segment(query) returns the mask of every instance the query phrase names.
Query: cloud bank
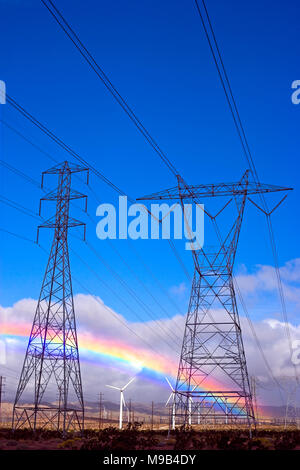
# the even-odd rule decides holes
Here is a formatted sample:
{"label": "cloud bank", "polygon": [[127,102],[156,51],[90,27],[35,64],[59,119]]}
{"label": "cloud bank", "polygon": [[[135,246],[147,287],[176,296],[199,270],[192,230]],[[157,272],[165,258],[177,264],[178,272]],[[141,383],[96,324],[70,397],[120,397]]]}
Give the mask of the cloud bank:
{"label": "cloud bank", "polygon": [[[167,375],[175,379],[185,321],[185,317],[179,315],[158,321],[128,322],[122,314],[113,310],[98,297],[78,293],[74,298],[77,323],[84,391],[86,401],[96,401],[99,391],[104,391],[107,400],[118,401],[117,394],[104,387],[108,384],[122,386],[133,376],[137,377],[126,393],[137,402],[163,401],[168,397],[169,391],[163,375]],[[280,318],[279,303],[276,309],[276,282],[273,268],[269,266],[257,266],[255,272],[249,273],[244,270],[236,277],[247,305],[251,305],[250,315],[257,335],[274,375],[280,380],[284,376],[293,377],[294,370],[285,330],[285,325]],[[32,299],[21,299],[10,307],[0,307],[0,331],[2,342],[5,341],[6,356],[5,363],[0,366],[7,379],[7,398],[13,398],[24,357],[27,341],[37,302]],[[278,392],[269,375],[256,344],[248,322],[240,308],[240,316],[249,374],[257,376],[262,386],[258,391],[261,403],[281,404]],[[300,340],[299,304],[300,300],[300,258],[287,263],[281,270],[288,309],[291,314],[290,332],[293,341]],[[266,318],[261,318],[260,306],[271,296]],[[169,289],[175,295],[180,295],[186,290],[183,284]]]}

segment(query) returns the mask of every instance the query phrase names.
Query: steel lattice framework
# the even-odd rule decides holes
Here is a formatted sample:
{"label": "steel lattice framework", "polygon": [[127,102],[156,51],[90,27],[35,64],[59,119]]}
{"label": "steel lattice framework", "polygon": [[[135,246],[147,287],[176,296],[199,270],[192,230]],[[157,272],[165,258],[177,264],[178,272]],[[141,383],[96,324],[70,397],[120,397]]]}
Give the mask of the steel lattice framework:
{"label": "steel lattice framework", "polygon": [[[49,428],[66,431],[72,428],[83,430],[84,422],[84,407],[76,327],[68,246],[68,228],[76,226],[85,226],[84,223],[69,216],[70,200],[84,198],[87,202],[87,197],[71,188],[71,174],[86,171],[88,178],[88,169],[65,162],[42,173],[42,183],[45,174],[58,175],[58,185],[56,190],[52,191],[40,200],[56,201],[56,214],[37,228],[45,227],[54,229],[54,236],[37,306],[13,408],[13,429],[28,427],[33,430],[40,428]],[[58,390],[57,401],[52,405],[54,394],[51,401],[45,401],[45,393],[53,381]],[[29,394],[33,394],[32,405],[22,405],[24,401],[23,394],[26,390],[27,399]],[[71,393],[74,398],[70,401]]]}
{"label": "steel lattice framework", "polygon": [[[171,200],[180,201],[183,207],[185,201],[199,203],[203,198],[223,196],[231,197],[215,217],[204,208],[205,214],[210,217],[217,235],[217,246],[210,248],[195,249],[192,253],[195,267],[179,365],[172,410],[172,426],[175,427],[175,419],[177,424],[191,425],[195,423],[243,423],[250,426],[255,422],[251,393],[237,305],[233,279],[233,267],[242,223],[246,200],[249,195],[283,191],[290,189],[277,186],[248,182],[249,170],[247,170],[239,182],[189,186],[177,175],[178,186],[139,199],[142,200]],[[237,214],[231,227],[223,239],[215,219],[232,200],[235,204]]]}

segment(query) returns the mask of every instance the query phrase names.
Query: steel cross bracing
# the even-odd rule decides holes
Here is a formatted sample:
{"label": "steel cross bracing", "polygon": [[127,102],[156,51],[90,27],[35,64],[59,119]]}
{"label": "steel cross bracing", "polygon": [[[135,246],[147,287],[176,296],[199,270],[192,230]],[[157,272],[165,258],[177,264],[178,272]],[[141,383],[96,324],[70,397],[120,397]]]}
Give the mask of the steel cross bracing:
{"label": "steel cross bracing", "polygon": [[[178,187],[159,192],[138,200],[178,200],[182,205],[186,202],[199,203],[199,199],[206,197],[226,196],[231,198],[216,216],[212,216],[207,210],[203,209],[214,225],[218,236],[217,246],[210,248],[204,248],[192,251],[195,268],[185,328],[174,396],[173,411],[177,424],[191,425],[198,423],[243,423],[250,427],[255,421],[249,380],[233,281],[233,268],[243,217],[246,200],[249,195],[289,190],[290,188],[248,182],[249,170],[247,170],[239,182],[189,186],[177,175]],[[215,219],[233,199],[238,213],[227,235],[222,238]]]}
{"label": "steel cross bracing", "polygon": [[[68,246],[68,228],[85,224],[69,216],[70,199],[86,198],[86,196],[71,189],[71,174],[79,172],[88,172],[87,168],[65,162],[42,173],[58,175],[58,185],[56,190],[49,193],[42,200],[56,201],[56,215],[38,227],[54,228],[54,236],[37,306],[13,408],[13,429],[27,427],[33,430],[40,428],[56,429],[65,432],[70,429],[76,429],[83,430],[84,422],[84,407],[78,347]],[[46,392],[54,383],[58,391],[57,402],[55,402],[55,393],[46,398]],[[33,404],[24,406],[24,402]]]}

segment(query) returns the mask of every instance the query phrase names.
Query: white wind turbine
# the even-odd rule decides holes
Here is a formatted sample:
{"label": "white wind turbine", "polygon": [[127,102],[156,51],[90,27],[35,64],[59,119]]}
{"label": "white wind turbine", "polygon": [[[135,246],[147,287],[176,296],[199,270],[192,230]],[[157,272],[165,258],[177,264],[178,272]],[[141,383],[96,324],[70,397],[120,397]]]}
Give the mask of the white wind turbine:
{"label": "white wind turbine", "polygon": [[106,386],[110,388],[115,389],[120,391],[120,404],[119,421],[119,429],[122,429],[123,417],[123,405],[126,406],[125,400],[124,397],[124,391],[135,378],[134,376],[123,388],[114,387],[116,386],[106,385]]}
{"label": "white wind turbine", "polygon": [[[172,430],[175,430],[175,391],[167,377],[165,377],[167,382],[169,385],[171,389],[171,393],[165,405],[166,407],[172,398],[173,403],[172,404]],[[192,404],[193,400],[191,396],[188,399],[188,422],[191,427],[192,421]],[[192,391],[193,391],[197,388],[197,384],[193,387]]]}
{"label": "white wind turbine", "polygon": [[165,377],[165,378],[171,389],[171,393],[167,401],[165,406],[167,406],[172,398],[172,430],[175,430],[175,391],[167,377]]}

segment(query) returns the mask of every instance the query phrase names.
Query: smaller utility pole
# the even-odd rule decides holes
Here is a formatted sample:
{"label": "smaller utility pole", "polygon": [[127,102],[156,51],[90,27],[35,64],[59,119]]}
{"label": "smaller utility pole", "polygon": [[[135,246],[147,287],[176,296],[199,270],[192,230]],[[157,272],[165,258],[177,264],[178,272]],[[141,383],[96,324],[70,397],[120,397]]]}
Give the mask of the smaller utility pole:
{"label": "smaller utility pole", "polygon": [[62,393],[61,388],[59,388],[56,396],[57,400],[59,413],[58,414],[58,430],[60,427],[61,415],[60,410],[61,412],[61,395]]}
{"label": "smaller utility pole", "polygon": [[99,394],[99,432],[102,428],[102,420],[103,422],[102,417],[103,419],[102,414],[102,404],[103,394],[101,391]]}
{"label": "smaller utility pole", "polygon": [[132,408],[131,399],[129,399],[129,422],[132,423]]}
{"label": "smaller utility pole", "polygon": [[168,429],[168,435],[167,433],[168,438],[169,438],[171,430],[171,406],[172,406],[169,402],[168,411],[168,420],[169,424]]}
{"label": "smaller utility pole", "polygon": [[257,380],[255,376],[251,376],[250,385],[252,397],[254,408],[254,412],[255,420],[257,423],[258,419],[258,415],[257,396]]}
{"label": "smaller utility pole", "polygon": [[151,415],[151,429],[153,432],[154,422],[154,403],[152,400]]}

